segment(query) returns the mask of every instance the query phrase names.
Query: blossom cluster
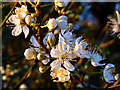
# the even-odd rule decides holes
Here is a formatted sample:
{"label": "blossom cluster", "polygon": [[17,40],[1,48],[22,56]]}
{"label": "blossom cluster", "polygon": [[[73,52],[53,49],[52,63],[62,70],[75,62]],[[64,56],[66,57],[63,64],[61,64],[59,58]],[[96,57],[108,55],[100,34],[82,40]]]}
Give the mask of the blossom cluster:
{"label": "blossom cluster", "polygon": [[[60,15],[60,16],[56,18],[52,18],[48,20],[47,24],[43,26],[40,26],[41,28],[48,27],[49,31],[43,39],[43,41],[41,41],[48,50],[50,52],[49,54],[45,52],[42,48],[41,44],[37,41],[36,37],[32,35],[30,39],[30,43],[29,48],[26,49],[24,53],[25,58],[28,60],[37,60],[41,61],[44,65],[43,67],[39,67],[39,71],[42,73],[43,73],[45,68],[46,71],[50,66],[51,68],[50,72],[51,71],[50,75],[51,75],[54,82],[65,82],[70,80],[71,73],[72,73],[77,70],[77,67],[76,67],[74,62],[81,58],[84,59],[84,58],[91,62],[91,65],[94,67],[101,66],[105,66],[104,70],[103,71],[103,76],[106,82],[110,83],[114,83],[114,81],[118,79],[119,74],[116,74],[115,76],[115,67],[114,65],[109,63],[110,64],[105,63],[101,63],[99,62],[105,59],[99,54],[97,49],[92,50],[91,47],[87,41],[88,40],[83,39],[82,36],[76,37],[73,33],[74,30],[73,30],[71,25],[68,22],[68,17],[65,15]],[[27,11],[27,6],[23,5],[22,6],[15,9],[15,14],[12,14],[9,18],[9,22],[10,22],[16,25],[12,31],[12,35],[14,36],[18,36],[23,31],[26,39],[29,34],[29,30],[28,26],[34,26],[37,22],[36,17],[35,17]],[[117,24],[120,24],[119,15],[119,14],[117,10],[118,21],[117,23],[115,19],[110,19],[112,24],[113,24],[112,27],[113,33],[119,32],[119,25]],[[69,3],[67,2],[59,2],[55,0],[55,5],[59,7],[64,7]],[[55,35],[58,35],[58,38],[55,37]]]}

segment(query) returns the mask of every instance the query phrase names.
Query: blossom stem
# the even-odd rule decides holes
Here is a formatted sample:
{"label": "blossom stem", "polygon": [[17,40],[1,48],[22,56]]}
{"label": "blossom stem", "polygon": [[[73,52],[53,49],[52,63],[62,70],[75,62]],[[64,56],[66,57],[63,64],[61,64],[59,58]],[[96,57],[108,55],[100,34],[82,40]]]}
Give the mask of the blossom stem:
{"label": "blossom stem", "polygon": [[35,5],[28,0],[27,0],[31,5],[35,7]]}
{"label": "blossom stem", "polygon": [[18,83],[14,88],[15,90],[19,88],[21,84],[23,84],[26,79],[28,79],[29,76],[32,70],[37,66],[38,66],[37,63],[38,65],[38,60],[35,60],[35,64],[34,62],[33,64],[28,70],[26,73]]}
{"label": "blossom stem", "polygon": [[42,7],[46,7],[54,4],[52,3],[43,5],[39,6],[42,8]]}
{"label": "blossom stem", "polygon": [[114,85],[107,88],[109,89],[119,87],[120,87],[120,83],[119,85]]}

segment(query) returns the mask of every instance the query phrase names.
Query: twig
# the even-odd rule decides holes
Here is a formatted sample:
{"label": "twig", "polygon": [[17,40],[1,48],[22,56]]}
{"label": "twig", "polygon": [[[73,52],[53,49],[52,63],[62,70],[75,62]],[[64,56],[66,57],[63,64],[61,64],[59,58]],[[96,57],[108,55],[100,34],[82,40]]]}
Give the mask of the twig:
{"label": "twig", "polygon": [[41,8],[46,7],[54,4],[52,3],[48,4],[42,5],[40,6]]}
{"label": "twig", "polygon": [[[48,49],[44,46],[43,42],[41,42],[41,38],[42,40],[41,36],[42,36],[40,25],[38,25],[39,29],[38,30],[38,37],[37,37],[30,26],[29,27],[30,31],[34,36],[39,44],[42,46],[46,53],[50,55],[50,53]],[[35,60],[35,64],[29,68],[29,69],[20,81],[15,87],[15,89],[18,89],[20,86],[28,77],[27,77],[30,72],[37,66],[38,60]],[[40,18],[36,20],[40,20],[36,22],[39,23],[41,22],[40,15],[40,10],[39,12],[40,9],[38,5],[37,9],[38,17],[36,18]]]}
{"label": "twig", "polygon": [[8,18],[11,13],[15,7],[17,3],[18,2],[16,2],[8,14],[5,18],[0,26],[1,28],[5,22]]}
{"label": "twig", "polygon": [[72,75],[72,78],[77,82],[83,86],[83,88],[93,88],[100,89],[96,86],[91,84],[87,84],[83,81],[83,77],[82,76],[81,80],[77,79],[79,78],[74,75]]}
{"label": "twig", "polygon": [[114,85],[107,88],[109,89],[119,87],[120,87],[120,83],[119,85]]}
{"label": "twig", "polygon": [[28,77],[28,76],[33,69],[37,66],[38,62],[38,60],[35,60],[35,64],[34,62],[33,66],[30,67],[26,73],[18,83],[14,88],[15,90],[19,88],[22,83],[23,85],[23,83]]}

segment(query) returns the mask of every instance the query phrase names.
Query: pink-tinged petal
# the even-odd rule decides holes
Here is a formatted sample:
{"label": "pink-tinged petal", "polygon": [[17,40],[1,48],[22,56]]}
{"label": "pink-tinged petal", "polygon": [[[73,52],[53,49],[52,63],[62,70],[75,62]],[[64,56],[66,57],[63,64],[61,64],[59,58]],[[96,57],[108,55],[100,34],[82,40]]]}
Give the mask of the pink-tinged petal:
{"label": "pink-tinged petal", "polygon": [[61,67],[61,61],[59,60],[55,60],[49,65],[53,68],[57,68]]}
{"label": "pink-tinged petal", "polygon": [[64,66],[67,70],[72,71],[76,70],[75,69],[75,67],[67,60],[65,61],[64,62]]}
{"label": "pink-tinged petal", "polygon": [[46,60],[42,60],[42,62],[45,66],[50,60],[48,59],[44,59]]}
{"label": "pink-tinged petal", "polygon": [[16,25],[12,31],[12,35],[14,36],[18,36],[22,31],[22,29],[20,25],[17,25],[17,27]]}
{"label": "pink-tinged petal", "polygon": [[40,46],[34,36],[31,36],[30,41],[32,44],[30,44],[36,47],[39,47]]}
{"label": "pink-tinged petal", "polygon": [[51,57],[58,58],[59,58],[60,54],[60,52],[53,48],[52,47],[51,53],[50,51]]}
{"label": "pink-tinged petal", "polygon": [[16,15],[11,15],[8,20],[10,20],[8,21],[16,25],[20,25],[20,19],[18,19]]}
{"label": "pink-tinged petal", "polygon": [[29,28],[25,25],[24,27],[23,25],[23,31],[26,39],[27,35],[28,37],[29,32]]}
{"label": "pink-tinged petal", "polygon": [[27,7],[24,5],[22,5],[21,8],[22,9],[26,12],[27,11]]}

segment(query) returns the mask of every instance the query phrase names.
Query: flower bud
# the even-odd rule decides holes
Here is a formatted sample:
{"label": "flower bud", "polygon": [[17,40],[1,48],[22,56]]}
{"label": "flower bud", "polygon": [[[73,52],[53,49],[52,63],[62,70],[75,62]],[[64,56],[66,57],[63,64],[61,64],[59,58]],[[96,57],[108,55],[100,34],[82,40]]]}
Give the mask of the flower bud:
{"label": "flower bud", "polygon": [[29,48],[25,50],[24,55],[27,60],[30,60],[35,58],[34,54],[34,50],[30,48]]}
{"label": "flower bud", "polygon": [[40,53],[37,55],[37,59],[39,60],[43,60],[47,58],[44,54]]}
{"label": "flower bud", "polygon": [[66,5],[68,4],[67,0],[55,0],[55,6],[62,7],[68,6]]}
{"label": "flower bud", "polygon": [[64,20],[68,20],[67,16],[63,15],[62,15],[56,19],[57,21]]}
{"label": "flower bud", "polygon": [[20,84],[20,88],[22,88],[23,90],[28,87],[27,86],[26,84],[22,84],[21,86]]}
{"label": "flower bud", "polygon": [[43,41],[44,45],[48,45],[53,46],[55,43],[55,38],[52,32],[48,33],[47,34],[44,38]]}
{"label": "flower bud", "polygon": [[7,80],[7,76],[5,75],[3,75],[2,78],[2,80],[5,80],[3,81]]}
{"label": "flower bud", "polygon": [[116,81],[117,80],[120,79],[120,75],[118,74],[117,73],[114,77]]}
{"label": "flower bud", "polygon": [[41,66],[40,65],[39,70],[41,73],[45,73],[49,68],[51,66]]}
{"label": "flower bud", "polygon": [[57,23],[58,23],[56,19],[53,18],[49,20],[48,23],[48,27],[49,29],[53,29],[57,27]]}

